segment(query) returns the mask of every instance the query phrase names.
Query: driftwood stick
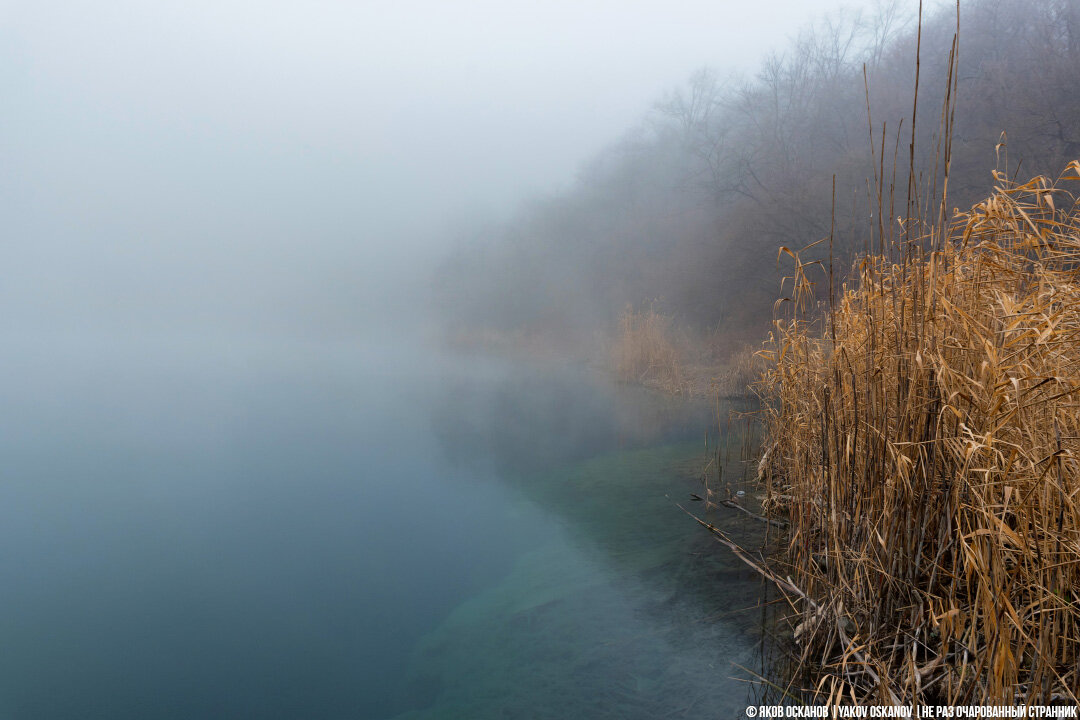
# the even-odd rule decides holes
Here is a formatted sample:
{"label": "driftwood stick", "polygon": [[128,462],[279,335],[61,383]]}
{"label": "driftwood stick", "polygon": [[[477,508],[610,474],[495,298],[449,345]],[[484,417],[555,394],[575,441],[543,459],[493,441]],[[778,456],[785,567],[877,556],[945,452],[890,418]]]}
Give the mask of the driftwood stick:
{"label": "driftwood stick", "polygon": [[775,520],[748,510],[740,505],[737,501],[731,500],[723,500],[716,503],[691,492],[691,499],[695,501],[703,501],[707,509],[723,506],[729,508],[739,511],[758,521],[783,529],[788,528],[788,522]]}
{"label": "driftwood stick", "polygon": [[743,507],[738,502],[731,500],[723,500],[718,503],[708,503],[708,505],[713,506],[721,505],[741,512],[758,521],[783,529],[788,528],[788,523],[783,521],[776,520],[754,513]]}
{"label": "driftwood stick", "polygon": [[756,561],[740,546],[729,538],[723,531],[693,514],[678,504],[679,508],[712,533],[717,540],[727,547],[743,562],[781,588],[801,597],[806,598],[805,594],[788,581],[780,577]]}

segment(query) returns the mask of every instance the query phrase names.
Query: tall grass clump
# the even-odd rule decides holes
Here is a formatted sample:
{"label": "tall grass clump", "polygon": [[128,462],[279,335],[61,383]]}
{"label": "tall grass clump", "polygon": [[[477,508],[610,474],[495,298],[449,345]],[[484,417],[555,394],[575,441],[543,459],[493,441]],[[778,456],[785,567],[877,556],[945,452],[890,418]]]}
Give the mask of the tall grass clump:
{"label": "tall grass clump", "polygon": [[1076,702],[1080,679],[1080,332],[1080,162],[1073,161],[1055,183],[1041,176],[1020,185],[997,173],[994,194],[944,226],[863,259],[851,274],[853,288],[839,287],[829,313],[816,319],[798,309],[813,270],[797,259],[792,314],[777,323],[766,357],[770,365],[760,383],[767,433],[761,474],[772,510],[788,514],[785,558],[777,576],[785,578],[799,610],[795,635],[803,665],[817,669],[813,691],[834,700],[944,704]]}
{"label": "tall grass clump", "polygon": [[618,377],[625,382],[649,384],[675,394],[683,392],[687,384],[684,374],[681,359],[684,354],[679,349],[673,320],[652,307],[638,311],[629,306],[620,317],[619,332],[614,345],[615,364]]}

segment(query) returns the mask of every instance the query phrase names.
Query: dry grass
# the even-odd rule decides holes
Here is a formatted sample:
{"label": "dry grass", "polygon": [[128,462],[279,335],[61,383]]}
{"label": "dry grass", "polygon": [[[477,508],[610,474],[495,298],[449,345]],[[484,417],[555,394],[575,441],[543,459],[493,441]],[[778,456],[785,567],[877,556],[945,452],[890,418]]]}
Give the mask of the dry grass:
{"label": "dry grass", "polygon": [[950,227],[864,260],[853,273],[858,288],[843,288],[828,317],[812,321],[798,309],[810,285],[798,256],[791,317],[779,321],[765,356],[770,366],[758,387],[766,404],[767,440],[761,470],[773,510],[787,513],[790,525],[783,576],[805,597],[793,599],[800,612],[795,633],[804,666],[816,668],[816,692],[833,700],[953,704],[1075,701],[1080,681],[1080,330],[1080,213],[1076,202],[1080,162],[1072,162],[1056,184],[1040,177],[1019,186],[998,173],[994,195],[956,218]]}
{"label": "dry grass", "polygon": [[686,353],[680,348],[672,319],[651,307],[647,310],[637,311],[628,307],[620,318],[618,335],[613,350],[617,374],[621,381],[650,385],[673,394],[689,393],[688,382],[684,374],[682,359]]}
{"label": "dry grass", "polygon": [[751,388],[761,374],[764,369],[764,362],[754,346],[746,345],[733,352],[729,352],[725,362],[713,364],[709,387],[709,396],[734,397],[739,397],[752,395]]}
{"label": "dry grass", "polygon": [[647,310],[636,311],[628,307],[620,319],[618,335],[612,346],[612,357],[619,381],[642,385],[670,394],[706,398],[724,397],[728,398],[753,396],[751,388],[765,366],[753,345],[722,344],[715,333],[704,333],[694,328],[678,324],[675,319],[658,311],[654,305]]}

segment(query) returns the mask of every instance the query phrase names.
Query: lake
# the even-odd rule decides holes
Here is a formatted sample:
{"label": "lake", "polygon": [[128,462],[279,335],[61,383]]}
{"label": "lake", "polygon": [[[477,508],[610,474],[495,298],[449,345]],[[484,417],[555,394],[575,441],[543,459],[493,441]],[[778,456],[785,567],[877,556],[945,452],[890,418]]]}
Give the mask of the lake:
{"label": "lake", "polygon": [[[693,405],[616,385],[592,370],[443,354],[415,338],[385,334],[357,341],[239,339],[231,336],[133,336],[70,333],[7,338],[0,394],[0,718],[589,718],[726,717],[742,713],[762,667],[761,583],[677,506],[698,491],[726,406]],[[754,522],[723,514],[716,519],[749,543],[761,534]]]}

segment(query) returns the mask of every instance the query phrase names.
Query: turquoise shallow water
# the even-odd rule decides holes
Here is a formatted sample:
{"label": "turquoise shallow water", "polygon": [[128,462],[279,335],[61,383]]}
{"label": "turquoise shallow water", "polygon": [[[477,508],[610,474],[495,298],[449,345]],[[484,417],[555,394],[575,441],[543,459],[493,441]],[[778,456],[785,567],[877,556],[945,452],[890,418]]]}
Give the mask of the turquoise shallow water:
{"label": "turquoise shallow water", "polygon": [[[674,505],[696,489],[705,456],[702,438],[713,409],[692,408],[612,385],[581,369],[524,368],[493,360],[448,358],[401,343],[242,342],[234,338],[68,337],[26,337],[6,356],[0,385],[0,718],[330,718],[721,717],[743,709],[750,688],[737,664],[760,670],[759,583]],[[752,541],[757,530],[731,518],[732,530]]]}
{"label": "turquoise shallow water", "polygon": [[701,452],[698,445],[676,444],[604,455],[532,480],[547,497],[542,501],[545,508],[566,508],[562,523],[535,535],[536,545],[516,557],[510,572],[462,603],[417,645],[410,673],[434,692],[431,705],[401,718],[488,717],[726,717],[746,707],[749,688],[737,678],[751,675],[737,666],[757,668],[760,614],[753,609],[761,586],[713,548],[665,494],[689,482]]}

